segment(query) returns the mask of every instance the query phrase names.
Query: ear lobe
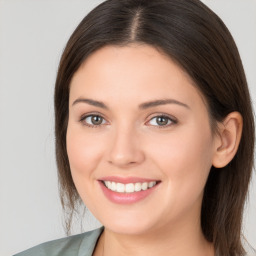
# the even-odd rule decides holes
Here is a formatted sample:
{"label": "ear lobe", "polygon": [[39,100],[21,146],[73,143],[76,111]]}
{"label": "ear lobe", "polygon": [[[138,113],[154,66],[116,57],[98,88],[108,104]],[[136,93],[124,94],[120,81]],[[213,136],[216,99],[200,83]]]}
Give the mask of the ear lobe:
{"label": "ear lobe", "polygon": [[216,139],[217,142],[213,157],[213,166],[217,168],[221,168],[224,167],[232,160],[236,153],[241,139],[243,123],[243,119],[240,113],[238,112],[232,112],[225,118],[223,122],[219,124],[219,132]]}

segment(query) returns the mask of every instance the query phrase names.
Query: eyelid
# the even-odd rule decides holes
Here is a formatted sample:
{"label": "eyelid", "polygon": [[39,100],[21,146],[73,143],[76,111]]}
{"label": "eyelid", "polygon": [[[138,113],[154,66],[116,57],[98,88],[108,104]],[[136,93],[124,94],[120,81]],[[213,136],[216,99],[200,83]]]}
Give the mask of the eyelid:
{"label": "eyelid", "polygon": [[[89,113],[84,114],[79,118],[79,122],[83,123],[83,125],[90,127],[92,127],[96,128],[100,127],[104,125],[107,125],[105,124],[109,122],[107,120],[102,113],[96,112],[91,112]],[[148,125],[150,126],[158,128],[167,128],[173,125],[178,123],[178,122],[177,118],[176,118],[171,115],[165,113],[161,113],[155,113],[150,115],[147,119],[150,119],[146,122],[146,126],[152,119],[159,117],[163,117],[169,119],[171,122],[171,124],[163,125]],[[86,123],[84,123],[82,122],[87,118],[91,116],[98,116],[105,120],[106,123],[97,125],[93,125]]]}
{"label": "eyelid", "polygon": [[[89,127],[96,128],[100,127],[107,124],[106,123],[108,123],[108,122],[104,116],[105,115],[100,114],[102,113],[96,112],[91,112],[89,113],[84,114],[79,118],[79,122],[80,122],[84,125]],[[92,116],[98,116],[102,118],[102,119],[106,121],[107,122],[103,124],[96,125],[85,123],[84,120],[89,117],[91,117]]]}
{"label": "eyelid", "polygon": [[148,116],[149,120],[145,123],[147,124],[153,119],[159,117],[163,117],[169,119],[171,122],[171,124],[163,125],[164,126],[158,125],[151,125],[152,127],[161,128],[167,128],[173,125],[178,123],[178,122],[177,118],[174,117],[168,114],[162,113],[155,113],[155,115],[154,113],[152,117],[152,114],[149,118]]}

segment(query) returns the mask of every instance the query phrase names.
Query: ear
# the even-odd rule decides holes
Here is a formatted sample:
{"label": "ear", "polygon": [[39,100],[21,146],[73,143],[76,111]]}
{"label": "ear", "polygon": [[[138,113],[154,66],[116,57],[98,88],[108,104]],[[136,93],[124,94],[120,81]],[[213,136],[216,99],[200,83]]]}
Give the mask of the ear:
{"label": "ear", "polygon": [[223,122],[219,123],[218,128],[218,133],[216,136],[216,141],[214,150],[213,161],[212,163],[214,167],[219,168],[225,167],[228,163],[232,160],[236,153],[241,139],[243,123],[243,119],[240,113],[238,112],[232,112],[225,118]]}

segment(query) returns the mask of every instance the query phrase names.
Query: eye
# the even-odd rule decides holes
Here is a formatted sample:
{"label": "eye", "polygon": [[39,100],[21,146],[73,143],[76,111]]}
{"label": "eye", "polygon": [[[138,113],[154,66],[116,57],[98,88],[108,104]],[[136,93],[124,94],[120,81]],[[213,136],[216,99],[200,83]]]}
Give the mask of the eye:
{"label": "eye", "polygon": [[160,116],[156,116],[150,119],[148,123],[149,124],[153,126],[166,127],[172,124],[176,124],[177,122],[177,121],[170,117],[165,115],[158,115]]}
{"label": "eye", "polygon": [[88,115],[83,117],[82,117],[80,121],[86,125],[89,126],[93,127],[102,125],[106,123],[106,121],[102,116],[98,115]]}

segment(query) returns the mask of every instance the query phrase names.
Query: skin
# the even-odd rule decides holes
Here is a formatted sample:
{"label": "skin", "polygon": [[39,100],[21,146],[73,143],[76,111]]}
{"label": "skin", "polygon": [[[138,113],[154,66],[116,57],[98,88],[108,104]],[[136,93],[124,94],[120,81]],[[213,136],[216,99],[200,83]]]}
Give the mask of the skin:
{"label": "skin", "polygon": [[[214,255],[213,246],[205,240],[200,227],[200,213],[204,187],[212,165],[220,167],[228,163],[235,154],[239,140],[242,120],[237,113],[231,114],[222,125],[219,134],[213,134],[210,125],[208,112],[203,98],[185,72],[169,58],[151,46],[134,44],[122,47],[114,46],[107,46],[93,53],[81,66],[74,76],[71,82],[69,105],[69,119],[67,133],[67,148],[73,180],[84,203],[105,227],[96,247],[94,255],[190,255],[201,256]],[[139,202],[123,205],[111,202],[104,196],[98,180],[105,176],[138,177],[161,181],[153,193]],[[143,103],[163,99],[171,99],[177,102],[142,108],[138,107]],[[102,123],[92,127],[91,114],[102,116]],[[90,99],[104,103],[105,107],[93,105],[80,99]],[[158,115],[165,115],[166,126],[155,122]],[[229,131],[224,127],[230,127]]]}

